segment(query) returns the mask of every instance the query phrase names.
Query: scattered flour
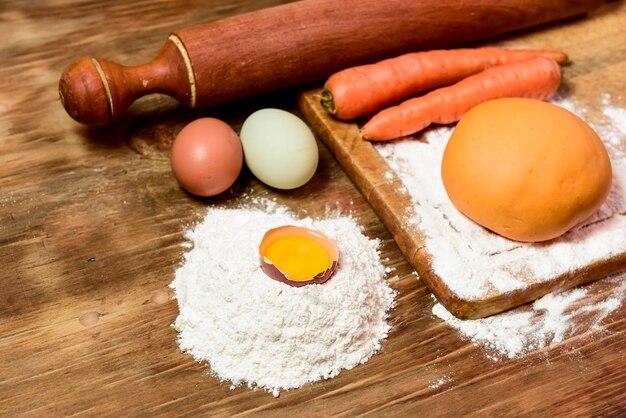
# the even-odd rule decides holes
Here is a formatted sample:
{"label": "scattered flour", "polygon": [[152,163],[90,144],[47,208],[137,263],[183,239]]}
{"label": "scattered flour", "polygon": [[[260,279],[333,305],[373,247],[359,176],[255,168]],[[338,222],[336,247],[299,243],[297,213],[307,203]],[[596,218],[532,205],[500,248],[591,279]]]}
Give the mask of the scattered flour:
{"label": "scattered flour", "polygon": [[[623,273],[617,276],[611,277],[583,288],[577,288],[559,293],[551,293],[537,300],[530,306],[526,306],[486,318],[475,320],[461,320],[452,316],[441,304],[436,303],[432,310],[433,314],[443,320],[473,342],[486,348],[492,353],[487,357],[495,361],[503,357],[514,358],[532,351],[557,345],[573,335],[600,330],[602,322],[609,314],[621,306],[626,295],[626,274]],[[594,287],[609,287],[603,292],[594,292]],[[600,300],[593,300],[599,298],[594,294],[601,294]]]}
{"label": "scattered flour", "polygon": [[626,136],[626,109],[622,108],[619,108],[611,106],[606,106],[603,111],[603,114],[607,117],[612,121],[614,127],[618,129],[622,134],[622,135]]}
{"label": "scattered flour", "polygon": [[439,388],[446,384],[451,382],[451,380],[449,376],[448,375],[444,375],[437,380],[429,384],[429,388],[434,390]]}
{"label": "scattered flour", "polygon": [[[413,205],[407,213],[407,224],[416,226],[424,235],[424,241],[432,257],[432,268],[452,292],[465,301],[478,300],[491,295],[505,293],[524,288],[530,284],[549,280],[597,261],[615,256],[626,251],[626,159],[618,146],[624,143],[626,135],[621,129],[626,122],[622,109],[616,109],[607,104],[610,97],[605,104],[607,119],[593,126],[605,142],[611,156],[614,176],[612,189],[606,202],[590,219],[561,237],[546,243],[533,244],[514,242],[486,230],[462,215],[451,203],[444,189],[440,174],[441,159],[452,128],[442,127],[431,129],[420,138],[389,143],[376,146],[379,152],[402,181],[413,201]],[[587,111],[568,99],[559,99],[555,103],[583,115]]]}
{"label": "scattered flour", "polygon": [[[368,239],[353,218],[340,216],[322,220],[298,219],[285,208],[271,201],[262,201],[262,207],[251,206],[234,209],[210,208],[204,220],[186,233],[186,237],[193,246],[184,256],[184,261],[170,286],[174,289],[180,312],[173,326],[179,332],[178,343],[182,351],[191,354],[198,362],[207,362],[218,379],[232,381],[232,388],[246,383],[250,388],[261,387],[278,396],[281,389],[299,388],[308,382],[334,377],[343,369],[348,369],[365,362],[378,351],[390,328],[387,322],[388,312],[394,303],[394,292],[384,281],[385,269],[380,260],[377,240]],[[285,224],[298,225],[320,230],[337,239],[340,255],[339,265],[334,276],[325,284],[295,288],[271,279],[264,274],[259,265],[258,246],[266,230]]]}

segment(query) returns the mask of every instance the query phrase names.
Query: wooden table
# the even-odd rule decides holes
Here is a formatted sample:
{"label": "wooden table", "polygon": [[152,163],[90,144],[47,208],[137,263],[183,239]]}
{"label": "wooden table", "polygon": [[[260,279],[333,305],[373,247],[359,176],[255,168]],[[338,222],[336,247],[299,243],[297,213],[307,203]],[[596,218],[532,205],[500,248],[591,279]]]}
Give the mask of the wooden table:
{"label": "wooden table", "polygon": [[[260,107],[272,106],[296,110],[297,88],[209,111],[191,113],[164,96],[149,97],[134,105],[129,116],[116,128],[88,129],[73,122],[63,111],[57,96],[57,82],[63,68],[78,56],[100,56],[128,64],[140,64],[152,58],[173,29],[277,4],[281,1],[188,1],[183,4],[163,0],[113,1],[64,1],[2,3],[0,13],[3,41],[0,51],[0,325],[0,415],[56,416],[67,415],[229,415],[247,413],[270,415],[450,415],[474,413],[481,415],[617,415],[626,411],[625,349],[626,345],[626,310],[624,306],[604,321],[607,332],[569,339],[559,346],[515,360],[489,361],[483,352],[431,314],[433,303],[428,290],[417,278],[380,221],[323,145],[319,171],[312,182],[293,192],[270,190],[245,171],[230,193],[211,199],[197,199],[180,190],[170,172],[168,149],[175,134],[188,120],[207,115],[220,117],[238,126],[249,113]],[[336,378],[282,393],[278,400],[262,390],[235,389],[207,375],[207,368],[178,351],[171,325],[178,312],[176,302],[163,297],[181,260],[183,232],[189,224],[201,218],[206,207],[214,204],[238,205],[244,192],[254,196],[267,196],[295,209],[322,215],[327,206],[353,212],[370,237],[381,238],[384,263],[394,270],[388,281],[399,293],[391,319],[393,329],[381,352],[364,365],[343,372]],[[569,40],[571,59],[582,63],[565,73],[581,77],[613,70],[626,75],[626,3],[611,3],[585,20],[574,20],[536,32],[531,46],[550,46],[550,39]],[[446,384],[432,385],[446,375]]]}

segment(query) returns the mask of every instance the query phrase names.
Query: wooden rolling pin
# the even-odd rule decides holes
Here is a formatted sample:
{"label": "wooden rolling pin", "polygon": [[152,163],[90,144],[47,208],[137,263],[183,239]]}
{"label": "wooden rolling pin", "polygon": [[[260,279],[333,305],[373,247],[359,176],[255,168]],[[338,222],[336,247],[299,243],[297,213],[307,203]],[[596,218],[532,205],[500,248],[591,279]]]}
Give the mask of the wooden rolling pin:
{"label": "wooden rolling pin", "polygon": [[604,0],[468,0],[461,2],[453,0],[304,0],[175,31],[169,38],[159,55],[148,64],[132,67],[119,65],[100,58],[82,58],[70,65],[61,76],[59,90],[62,103],[71,117],[87,125],[105,125],[119,118],[136,99],[150,93],[163,93],[172,96],[191,108],[201,108],[323,78],[340,69],[373,61],[411,51],[447,47],[588,12],[604,3]]}

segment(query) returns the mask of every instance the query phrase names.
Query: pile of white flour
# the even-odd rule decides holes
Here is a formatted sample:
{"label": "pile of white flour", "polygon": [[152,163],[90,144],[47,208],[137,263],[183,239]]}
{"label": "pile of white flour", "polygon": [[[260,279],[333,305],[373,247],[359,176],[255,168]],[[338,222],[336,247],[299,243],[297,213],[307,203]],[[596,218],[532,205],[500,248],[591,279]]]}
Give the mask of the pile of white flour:
{"label": "pile of white flour", "polygon": [[[336,376],[343,369],[348,369],[365,362],[381,348],[381,340],[385,339],[390,328],[387,322],[388,312],[394,303],[394,292],[384,281],[386,271],[380,260],[377,241],[364,236],[360,226],[350,217],[340,216],[322,220],[297,219],[283,207],[265,201],[262,208],[246,207],[234,209],[210,208],[204,220],[185,234],[193,248],[184,255],[184,263],[177,271],[172,285],[180,312],[173,326],[179,331],[178,342],[181,350],[192,355],[197,361],[209,363],[213,374],[222,380],[232,381],[233,388],[241,384],[263,388],[278,396],[280,389],[298,388],[307,383]],[[258,247],[266,230],[282,225],[297,225],[322,231],[329,237],[336,239],[339,250],[339,264],[334,276],[323,285],[315,284],[297,288],[275,281],[264,274],[260,267]]]}

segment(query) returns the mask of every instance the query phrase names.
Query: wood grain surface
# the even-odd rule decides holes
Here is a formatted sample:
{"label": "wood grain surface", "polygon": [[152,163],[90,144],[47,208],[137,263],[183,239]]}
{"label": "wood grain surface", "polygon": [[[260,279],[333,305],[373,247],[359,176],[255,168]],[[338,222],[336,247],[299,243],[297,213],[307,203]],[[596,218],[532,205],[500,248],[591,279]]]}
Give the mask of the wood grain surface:
{"label": "wood grain surface", "polygon": [[[238,129],[245,117],[260,107],[271,106],[296,111],[297,90],[284,91],[202,112],[191,112],[165,96],[153,96],[140,100],[117,126],[105,129],[86,129],[68,118],[58,100],[57,85],[62,69],[78,56],[100,56],[130,65],[144,63],[157,54],[171,30],[280,3],[276,1],[79,1],[3,1],[0,8],[3,43],[0,49],[0,306],[0,416],[229,416],[233,415],[294,416],[451,416],[471,414],[481,416],[618,416],[626,413],[626,380],[623,375],[626,340],[626,312],[623,306],[605,320],[601,333],[582,330],[554,348],[535,351],[520,359],[489,361],[484,348],[472,344],[431,314],[433,299],[393,241],[392,236],[322,144],[320,166],[312,182],[291,193],[266,188],[245,171],[230,192],[212,199],[197,199],[180,190],[169,171],[168,152],[172,140],[185,123],[200,116],[222,117]],[[387,280],[398,291],[397,304],[390,316],[393,329],[379,353],[366,363],[329,380],[282,393],[277,400],[262,390],[234,389],[208,374],[209,368],[178,352],[172,323],[179,311],[167,288],[182,257],[183,231],[212,205],[237,206],[245,195],[271,197],[299,212],[322,216],[328,207],[352,213],[370,237],[381,239],[382,257],[393,271]],[[624,25],[625,3],[620,1],[605,6],[585,21],[572,21],[523,35],[528,46],[539,46],[554,38],[565,39],[572,59],[588,64],[572,67],[569,74],[591,82],[577,84],[581,90],[600,90],[602,75],[626,74],[624,37],[614,30]],[[593,292],[608,291],[600,280]],[[603,19],[604,25],[593,25],[593,19]]]}

